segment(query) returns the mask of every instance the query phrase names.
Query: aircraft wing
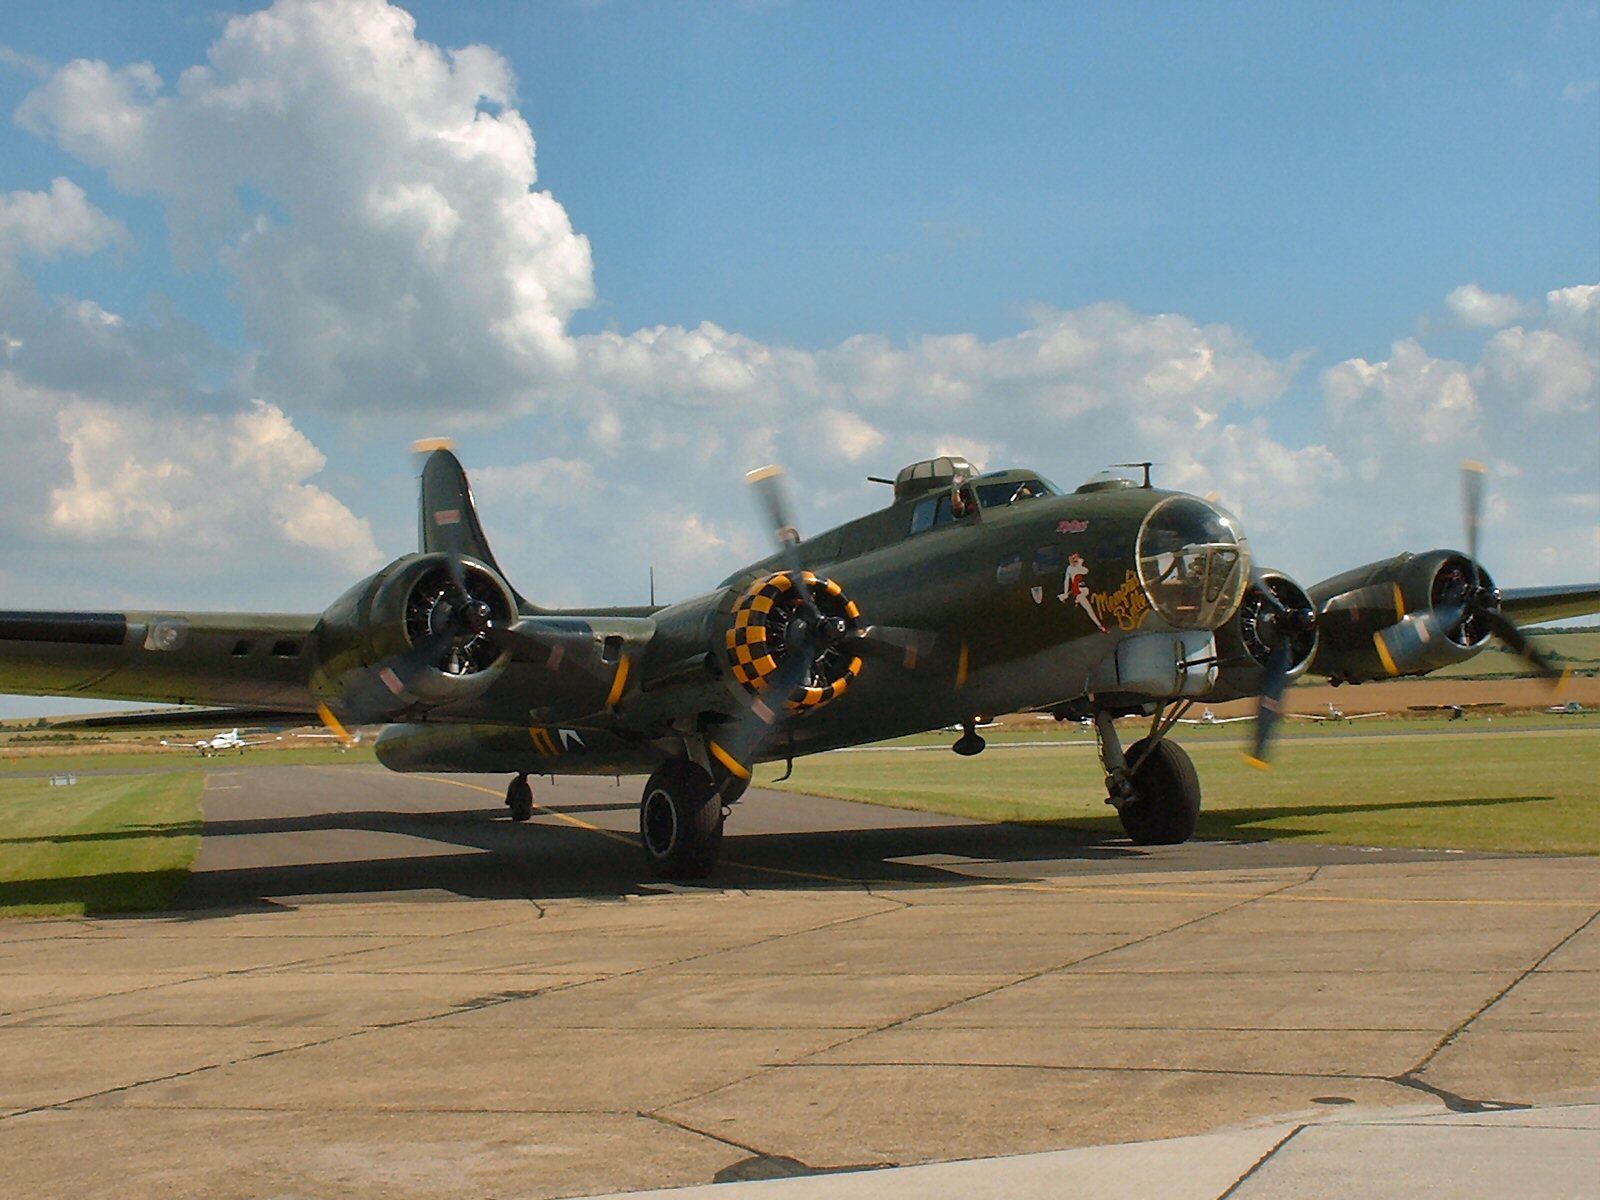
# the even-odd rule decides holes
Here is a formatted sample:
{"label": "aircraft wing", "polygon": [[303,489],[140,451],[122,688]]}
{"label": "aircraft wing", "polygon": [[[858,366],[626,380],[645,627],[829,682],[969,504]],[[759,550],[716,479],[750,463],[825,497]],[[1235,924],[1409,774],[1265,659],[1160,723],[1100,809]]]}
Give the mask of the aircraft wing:
{"label": "aircraft wing", "polygon": [[1298,713],[1286,713],[1285,716],[1291,719],[1299,719],[1310,720],[1321,723],[1331,719],[1323,715]]}
{"label": "aircraft wing", "polygon": [[1387,712],[1362,712],[1364,713],[1346,714],[1344,719],[1348,721],[1386,716]]}
{"label": "aircraft wing", "polygon": [[[0,611],[0,692],[35,695],[74,696],[193,705],[243,706],[254,715],[299,713],[314,721],[316,705],[309,688],[311,663],[306,644],[319,619],[317,614],[218,614],[171,612],[70,612]],[[188,713],[172,718],[166,727],[232,719],[232,714]]]}
{"label": "aircraft wing", "polygon": [[1501,611],[1519,625],[1533,624],[1592,614],[1600,611],[1600,583],[1591,583],[1505,590],[1502,594]]}

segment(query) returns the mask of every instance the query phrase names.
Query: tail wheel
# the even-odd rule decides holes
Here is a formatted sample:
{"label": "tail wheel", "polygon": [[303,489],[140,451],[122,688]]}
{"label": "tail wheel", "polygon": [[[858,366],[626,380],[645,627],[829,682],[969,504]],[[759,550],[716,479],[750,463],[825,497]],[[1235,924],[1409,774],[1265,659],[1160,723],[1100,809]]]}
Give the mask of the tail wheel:
{"label": "tail wheel", "polygon": [[1194,834],[1201,808],[1201,790],[1198,775],[1191,759],[1180,746],[1163,738],[1157,741],[1146,738],[1133,743],[1125,752],[1126,761],[1139,764],[1129,779],[1135,795],[1120,805],[1118,814],[1125,831],[1133,842],[1140,845],[1165,845],[1185,842]]}
{"label": "tail wheel", "polygon": [[723,829],[722,805],[709,774],[694,764],[680,759],[665,764],[648,779],[640,806],[640,838],[651,870],[660,878],[677,881],[702,879],[709,875],[716,865]]}
{"label": "tail wheel", "polygon": [[786,696],[765,698],[770,707],[783,702],[791,713],[817,708],[841,696],[861,671],[862,659],[855,651],[860,630],[860,610],[837,583],[807,571],[801,573],[827,631],[820,640],[804,623],[815,620],[805,607],[791,572],[779,572],[757,581],[733,607],[734,623],[726,635],[726,653],[734,679],[753,695],[762,693],[794,647],[807,640],[817,646],[811,674]]}

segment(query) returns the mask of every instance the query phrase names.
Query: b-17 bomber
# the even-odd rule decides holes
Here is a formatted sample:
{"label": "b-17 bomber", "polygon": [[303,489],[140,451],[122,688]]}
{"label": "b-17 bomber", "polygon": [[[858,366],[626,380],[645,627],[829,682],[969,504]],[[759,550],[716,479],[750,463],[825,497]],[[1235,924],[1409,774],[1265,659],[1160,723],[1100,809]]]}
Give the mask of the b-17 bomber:
{"label": "b-17 bomber", "polygon": [[[1469,659],[1496,640],[1549,679],[1561,675],[1519,626],[1600,611],[1600,584],[1500,591],[1476,555],[1483,469],[1467,465],[1467,549],[1398,554],[1305,586],[1257,563],[1238,519],[1209,500],[1152,486],[1149,463],[1139,479],[1106,472],[1067,492],[1028,468],[979,473],[958,456],[922,460],[898,472],[888,505],[826,532],[801,537],[774,467],[749,474],[776,549],[701,595],[673,604],[572,610],[538,607],[515,589],[492,553],[459,460],[444,443],[422,447],[418,551],[390,562],[317,613],[0,612],[0,692],[210,705],[206,720],[247,725],[321,720],[334,734],[378,724],[377,760],[396,772],[508,773],[507,805],[518,822],[534,812],[530,776],[644,774],[639,839],[651,870],[669,880],[701,879],[714,871],[724,827],[758,764],[954,726],[958,753],[981,752],[980,715],[1030,711],[1094,725],[1110,804],[1136,844],[1180,843],[1194,834],[1202,797],[1192,759],[1167,736],[1193,704],[1258,698],[1248,757],[1264,765],[1288,686],[1307,673],[1341,683],[1425,673]],[[1150,732],[1124,747],[1115,718],[1147,716]],[[150,727],[165,714],[98,722]],[[195,723],[193,708],[170,722]]]}

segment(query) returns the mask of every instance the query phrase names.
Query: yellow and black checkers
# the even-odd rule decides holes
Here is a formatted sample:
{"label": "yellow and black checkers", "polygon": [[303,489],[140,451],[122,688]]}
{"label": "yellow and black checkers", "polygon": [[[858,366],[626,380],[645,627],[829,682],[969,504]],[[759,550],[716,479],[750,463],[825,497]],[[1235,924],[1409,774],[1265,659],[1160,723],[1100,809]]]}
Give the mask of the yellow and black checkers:
{"label": "yellow and black checkers", "polygon": [[[799,603],[799,593],[789,572],[780,572],[758,580],[738,601],[733,609],[734,623],[725,637],[728,660],[735,680],[754,695],[763,691],[782,660],[783,648],[777,639]],[[835,668],[826,686],[800,685],[784,700],[793,712],[817,708],[841,696],[861,671],[862,660],[853,654]],[[836,583],[804,571],[804,578],[818,607],[826,615],[843,617],[852,633],[859,629],[860,611]],[[825,662],[818,662],[823,671],[829,670]]]}

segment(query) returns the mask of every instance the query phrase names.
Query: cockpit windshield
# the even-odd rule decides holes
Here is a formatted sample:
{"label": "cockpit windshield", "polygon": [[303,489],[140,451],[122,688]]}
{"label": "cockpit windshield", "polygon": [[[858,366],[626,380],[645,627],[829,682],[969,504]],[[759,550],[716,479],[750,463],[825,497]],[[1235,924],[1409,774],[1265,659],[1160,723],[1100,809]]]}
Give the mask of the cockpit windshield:
{"label": "cockpit windshield", "polygon": [[1043,480],[1032,478],[989,483],[976,483],[976,489],[980,506],[985,509],[989,509],[1006,506],[1027,500],[1056,494],[1054,489]]}
{"label": "cockpit windshield", "polygon": [[1232,519],[1201,500],[1180,496],[1160,502],[1148,513],[1138,534],[1137,557],[1140,582],[1154,607],[1169,624],[1180,629],[1213,629],[1229,618],[1243,597],[1249,570],[1248,541],[1235,529]]}

